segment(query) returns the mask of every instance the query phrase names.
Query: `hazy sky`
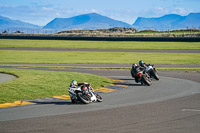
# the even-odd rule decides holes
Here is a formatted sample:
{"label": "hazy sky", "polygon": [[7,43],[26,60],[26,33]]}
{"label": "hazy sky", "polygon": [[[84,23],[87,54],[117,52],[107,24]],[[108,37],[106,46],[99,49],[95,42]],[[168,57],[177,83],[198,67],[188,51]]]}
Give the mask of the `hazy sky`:
{"label": "hazy sky", "polygon": [[72,16],[83,14],[95,12],[108,17],[118,20],[126,22],[132,25],[138,17],[158,17],[162,16],[166,14],[172,14],[187,15],[192,12],[197,13],[195,12],[200,12],[200,0],[0,0],[0,16],[10,17],[9,18],[43,26],[55,18],[63,18],[74,17]]}

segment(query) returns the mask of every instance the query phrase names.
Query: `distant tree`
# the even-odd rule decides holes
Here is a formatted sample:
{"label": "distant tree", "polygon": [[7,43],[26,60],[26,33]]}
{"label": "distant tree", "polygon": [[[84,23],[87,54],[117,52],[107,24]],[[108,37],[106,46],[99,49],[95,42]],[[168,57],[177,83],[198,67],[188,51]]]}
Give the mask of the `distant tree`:
{"label": "distant tree", "polygon": [[18,31],[14,32],[17,33],[22,33],[24,32]]}
{"label": "distant tree", "polygon": [[2,33],[7,34],[8,33],[5,29]]}

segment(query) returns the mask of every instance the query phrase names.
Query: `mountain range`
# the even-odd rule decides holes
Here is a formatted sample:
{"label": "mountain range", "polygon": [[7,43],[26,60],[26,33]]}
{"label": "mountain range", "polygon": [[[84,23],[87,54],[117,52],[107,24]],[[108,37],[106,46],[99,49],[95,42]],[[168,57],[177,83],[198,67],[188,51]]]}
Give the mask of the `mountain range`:
{"label": "mountain range", "polygon": [[106,29],[116,27],[132,28],[136,28],[138,30],[150,29],[161,30],[183,29],[190,28],[200,28],[200,13],[190,13],[190,14],[186,16],[182,16],[175,14],[170,14],[155,18],[150,18],[138,17],[136,21],[131,25],[127,23],[109,18],[110,17],[103,16],[96,13],[88,13],[90,14],[85,14],[76,16],[69,18],[56,18],[43,27],[23,22],[18,20],[14,20],[4,17],[0,16],[0,30],[19,30],[26,29],[45,30],[49,30],[60,31],[74,29]]}
{"label": "mountain range", "polygon": [[175,14],[169,14],[161,17],[155,18],[147,18],[139,17],[135,22],[133,25],[133,27],[139,30],[147,29],[164,30],[180,29],[193,28],[200,28],[200,13],[190,13],[190,14],[186,16],[182,16]]}
{"label": "mountain range", "polygon": [[40,29],[43,27],[39,26],[33,24],[27,23],[17,20],[13,20],[6,17],[0,16],[0,29],[5,30],[9,30],[7,29],[11,30],[15,30],[30,29]]}
{"label": "mountain range", "polygon": [[115,27],[122,27],[131,28],[132,26],[124,22],[115,20],[107,17],[105,16],[100,15],[96,13],[91,13],[89,14],[85,14],[69,18],[56,18],[49,23],[45,26],[44,25],[44,29],[52,29],[61,30],[78,29],[105,29]]}

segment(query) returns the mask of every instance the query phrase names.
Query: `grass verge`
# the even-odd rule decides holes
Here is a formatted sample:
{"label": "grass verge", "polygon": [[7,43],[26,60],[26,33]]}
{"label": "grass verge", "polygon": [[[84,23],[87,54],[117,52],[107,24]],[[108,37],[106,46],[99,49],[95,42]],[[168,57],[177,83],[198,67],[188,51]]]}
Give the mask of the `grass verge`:
{"label": "grass verge", "polygon": [[200,50],[200,42],[152,42],[132,41],[82,41],[58,40],[33,40],[13,39],[0,39],[0,47],[17,47],[36,48],[79,48],[106,49],[175,49],[194,50]]}
{"label": "grass verge", "polygon": [[16,69],[12,69],[0,68],[0,72],[12,74],[18,76],[18,78],[14,80],[3,83],[0,83],[0,103],[11,102],[21,100],[34,99],[38,98],[51,97],[57,95],[61,95],[68,94],[67,90],[71,80],[76,80],[79,82],[87,82],[91,83],[94,89],[111,84],[114,82],[110,79],[104,77],[88,74],[79,73],[71,72],[66,72],[46,71],[34,70]]}
{"label": "grass verge", "polygon": [[1,58],[0,63],[62,63],[69,64],[67,63],[76,64],[127,64],[131,64],[134,62],[138,62],[138,60],[143,60],[152,64],[200,64],[200,60],[196,60],[200,58],[200,53],[153,53],[121,52],[76,52],[72,51],[68,52],[64,51],[29,51],[7,50],[0,50],[0,56]]}

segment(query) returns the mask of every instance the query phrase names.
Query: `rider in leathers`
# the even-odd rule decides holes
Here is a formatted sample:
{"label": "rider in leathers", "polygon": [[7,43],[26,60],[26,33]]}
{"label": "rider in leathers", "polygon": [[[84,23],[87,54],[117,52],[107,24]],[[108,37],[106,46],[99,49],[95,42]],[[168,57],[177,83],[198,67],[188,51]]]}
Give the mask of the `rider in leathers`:
{"label": "rider in leathers", "polygon": [[88,89],[92,90],[91,84],[87,83],[88,82],[83,82],[79,83],[75,80],[72,80],[71,84],[70,82],[70,87],[74,87],[75,88],[81,86],[81,88],[84,92],[87,88]]}
{"label": "rider in leathers", "polygon": [[139,64],[140,66],[145,68],[151,64],[147,64],[145,63],[141,60],[140,59]]}
{"label": "rider in leathers", "polygon": [[133,78],[134,78],[136,83],[138,83],[138,77],[136,76],[138,72],[143,71],[145,69],[143,67],[136,65],[138,64],[134,64],[132,65],[131,74]]}

